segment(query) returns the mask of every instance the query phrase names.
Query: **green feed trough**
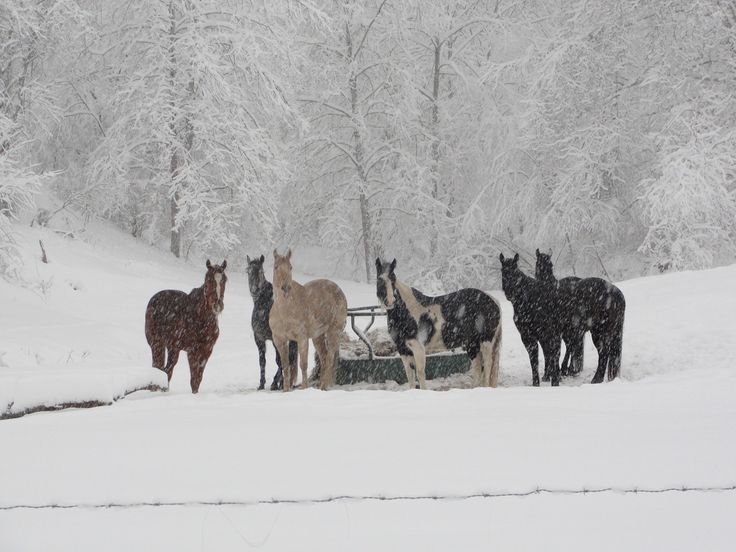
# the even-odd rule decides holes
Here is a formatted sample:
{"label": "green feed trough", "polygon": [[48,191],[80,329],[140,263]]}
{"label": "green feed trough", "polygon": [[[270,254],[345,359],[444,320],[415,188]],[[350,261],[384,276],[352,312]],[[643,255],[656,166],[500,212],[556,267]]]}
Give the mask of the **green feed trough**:
{"label": "green feed trough", "polygon": [[[374,353],[373,347],[366,335],[375,322],[376,317],[386,316],[379,306],[348,308],[348,315],[351,320],[351,327],[357,336],[367,346],[367,353],[366,357],[347,358],[341,353],[336,374],[336,383],[340,385],[353,384],[362,382],[371,383],[382,383],[388,381],[394,381],[400,384],[406,383],[406,375],[399,356],[379,356]],[[467,372],[470,367],[470,360],[464,352],[447,352],[437,354],[427,355],[426,360],[425,373],[427,379],[442,378],[455,374]],[[356,322],[359,318],[370,319],[365,327],[359,327]]]}

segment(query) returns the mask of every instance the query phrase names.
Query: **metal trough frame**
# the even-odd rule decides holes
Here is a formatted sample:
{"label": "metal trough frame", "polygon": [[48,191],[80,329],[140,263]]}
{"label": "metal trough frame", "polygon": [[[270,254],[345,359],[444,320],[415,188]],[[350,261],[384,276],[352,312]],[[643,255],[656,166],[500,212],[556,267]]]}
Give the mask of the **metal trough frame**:
{"label": "metal trough frame", "polygon": [[[406,375],[399,356],[377,356],[365,333],[370,330],[378,316],[386,316],[379,305],[349,308],[348,312],[351,322],[351,328],[368,349],[368,358],[354,358],[348,359],[340,357],[335,381],[339,385],[352,384],[361,382],[374,383],[381,383],[392,380],[400,384],[406,383]],[[427,355],[425,370],[426,378],[431,379],[445,377],[454,374],[468,371],[470,367],[470,360],[464,352],[447,352]],[[368,324],[361,329],[356,323],[358,318],[370,318]]]}

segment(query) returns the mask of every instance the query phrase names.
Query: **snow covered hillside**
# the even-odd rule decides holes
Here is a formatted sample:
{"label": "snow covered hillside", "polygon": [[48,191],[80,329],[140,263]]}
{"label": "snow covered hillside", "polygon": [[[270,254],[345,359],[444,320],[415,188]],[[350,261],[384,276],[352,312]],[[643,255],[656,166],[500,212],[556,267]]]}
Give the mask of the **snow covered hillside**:
{"label": "snow covered hillside", "polygon": [[[512,321],[510,303],[502,301],[504,332],[499,389],[397,392],[394,385],[344,388],[328,391],[258,392],[258,357],[250,329],[250,301],[245,275],[231,270],[221,322],[221,336],[205,372],[199,396],[190,395],[187,358],[179,359],[169,393],[139,391],[108,407],[34,414],[0,423],[0,550],[241,550],[257,546],[266,550],[486,549],[523,549],[730,550],[736,485],[736,376],[733,364],[736,357],[736,265],[718,269],[645,278],[620,283],[627,300],[622,379],[589,386],[597,356],[588,342],[584,374],[558,388],[532,388],[528,360]],[[84,240],[64,238],[47,229],[17,227],[28,285],[22,288],[0,281],[0,412],[37,405],[81,401],[109,402],[131,389],[162,383],[162,374],[150,368],[150,353],[142,331],[145,306],[152,293],[165,288],[189,290],[202,282],[205,267],[176,261],[102,225]],[[352,307],[375,303],[373,286],[340,281]],[[432,383],[433,388],[468,387],[464,378]],[[42,239],[51,263],[40,263],[38,240]],[[273,352],[269,345],[267,377],[274,374]]]}

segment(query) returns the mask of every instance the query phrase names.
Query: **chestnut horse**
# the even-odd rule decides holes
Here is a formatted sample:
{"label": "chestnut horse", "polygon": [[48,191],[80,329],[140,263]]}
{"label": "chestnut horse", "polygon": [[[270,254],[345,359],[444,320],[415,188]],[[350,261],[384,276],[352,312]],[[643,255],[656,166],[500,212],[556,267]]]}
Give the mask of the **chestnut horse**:
{"label": "chestnut horse", "polygon": [[[274,300],[269,317],[273,340],[281,359],[288,359],[288,341],[297,341],[299,363],[302,375],[302,387],[306,388],[309,382],[307,378],[309,339],[313,340],[320,362],[320,388],[324,390],[334,384],[336,367],[338,359],[340,337],[347,319],[347,301],[343,292],[334,282],[324,279],[315,280],[302,285],[292,280],[291,249],[282,257],[274,249],[274,267],[273,280]],[[295,378],[288,363],[283,363],[283,391],[289,391]]]}
{"label": "chestnut horse", "polygon": [[[227,279],[225,272],[227,260],[221,265],[212,265],[208,259],[206,265],[207,269],[204,284],[188,293],[176,290],[166,290],[156,293],[148,303],[145,319],[145,334],[152,353],[153,367],[165,372],[170,382],[180,351],[186,351],[190,368],[190,381],[192,393],[198,393],[205,367],[219,335],[218,317],[224,308],[223,301]],[[168,359],[164,367],[164,353],[168,351]]]}

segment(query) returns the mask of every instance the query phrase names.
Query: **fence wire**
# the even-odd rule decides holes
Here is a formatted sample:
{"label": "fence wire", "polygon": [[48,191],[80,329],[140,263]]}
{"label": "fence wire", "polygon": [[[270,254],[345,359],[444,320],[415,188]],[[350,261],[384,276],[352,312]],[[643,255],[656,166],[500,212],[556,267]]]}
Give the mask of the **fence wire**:
{"label": "fence wire", "polygon": [[705,493],[736,492],[736,484],[722,486],[692,486],[653,488],[632,487],[628,488],[610,487],[573,489],[538,488],[526,491],[512,491],[482,492],[463,494],[389,495],[337,495],[319,498],[278,498],[247,500],[194,500],[119,502],[72,504],[24,504],[0,506],[0,511],[19,510],[89,509],[91,510],[104,509],[161,508],[187,507],[238,506],[249,507],[267,505],[315,505],[342,502],[374,501],[381,502],[410,501],[460,501],[478,499],[488,500],[517,497],[521,498],[537,495],[578,495],[611,493],[612,494],[655,494],[696,492]]}

